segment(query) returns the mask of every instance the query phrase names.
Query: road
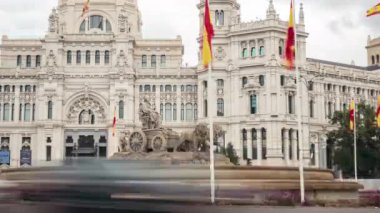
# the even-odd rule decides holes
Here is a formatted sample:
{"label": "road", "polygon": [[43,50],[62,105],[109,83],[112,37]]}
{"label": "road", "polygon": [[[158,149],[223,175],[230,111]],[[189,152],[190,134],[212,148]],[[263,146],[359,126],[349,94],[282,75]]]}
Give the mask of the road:
{"label": "road", "polygon": [[255,212],[260,213],[275,213],[279,212],[284,213],[345,213],[378,213],[380,209],[374,208],[362,208],[358,209],[348,208],[338,208],[296,207],[265,207],[243,206],[219,206],[197,205],[188,205],[170,204],[154,203],[132,202],[125,202],[124,204],[115,206],[108,205],[106,206],[98,205],[98,207],[88,206],[85,204],[74,206],[69,206],[63,203],[48,204],[46,203],[38,203],[4,204],[0,204],[0,213],[22,213],[26,212],[31,213],[74,213],[78,212],[82,213],[87,212],[95,213],[106,212],[114,213],[137,212],[152,212],[156,213],[167,212],[179,212],[184,213],[189,212],[204,213],[237,213],[235,212],[244,213],[251,213]]}

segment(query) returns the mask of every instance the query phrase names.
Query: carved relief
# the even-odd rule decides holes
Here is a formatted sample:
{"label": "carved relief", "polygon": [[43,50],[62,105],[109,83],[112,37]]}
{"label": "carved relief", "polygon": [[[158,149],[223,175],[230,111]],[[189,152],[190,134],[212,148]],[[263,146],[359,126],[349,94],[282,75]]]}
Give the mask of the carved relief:
{"label": "carved relief", "polygon": [[117,58],[118,61],[117,64],[118,67],[124,67],[128,65],[126,56],[123,50],[120,50],[120,52]]}
{"label": "carved relief", "polygon": [[128,17],[127,18],[125,9],[122,9],[118,17],[118,19],[119,31],[123,33],[126,32],[127,27]]}
{"label": "carved relief", "polygon": [[56,57],[53,51],[54,50],[50,50],[49,54],[47,58],[46,65],[48,67],[55,67],[57,66],[56,61]]}
{"label": "carved relief", "polygon": [[226,57],[226,53],[224,49],[223,48],[219,46],[216,51],[214,55],[217,60],[221,61]]}

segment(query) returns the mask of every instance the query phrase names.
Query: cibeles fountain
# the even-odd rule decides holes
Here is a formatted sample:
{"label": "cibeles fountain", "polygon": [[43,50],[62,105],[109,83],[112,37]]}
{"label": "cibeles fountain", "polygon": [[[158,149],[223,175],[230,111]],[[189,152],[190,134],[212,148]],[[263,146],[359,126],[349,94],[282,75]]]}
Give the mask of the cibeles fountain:
{"label": "cibeles fountain", "polygon": [[[198,124],[193,131],[180,134],[170,129],[162,127],[160,114],[156,110],[154,106],[145,98],[144,99],[140,106],[139,115],[140,120],[142,123],[142,128],[131,131],[125,131],[121,133],[119,148],[119,153],[117,153],[110,159],[127,160],[143,160],[160,161],[166,164],[207,164],[209,161],[209,130],[206,124]],[[215,154],[216,165],[231,165],[228,158],[223,155]],[[214,134],[215,138],[223,134],[222,128],[218,125],[214,125]]]}
{"label": "cibeles fountain", "polygon": [[[139,116],[142,123],[142,128],[131,132],[125,131],[120,141],[119,153],[115,154],[111,159],[120,160],[154,161],[156,163],[149,171],[149,176],[154,180],[164,180],[174,184],[187,185],[194,191],[203,191],[203,195],[195,194],[197,200],[208,200],[207,191],[210,181],[209,164],[210,160],[209,153],[209,130],[207,124],[199,124],[193,131],[180,134],[170,129],[162,128],[159,114],[146,98],[140,106]],[[299,169],[292,167],[250,166],[237,166],[230,163],[228,158],[220,154],[215,154],[215,168],[216,200],[225,202],[240,203],[269,204],[292,204],[299,203],[300,198]],[[332,171],[313,168],[305,168],[304,173],[306,202],[313,204],[354,205],[359,203],[359,196],[358,191],[362,186],[356,182],[338,181],[334,178]],[[214,133],[216,137],[224,132],[218,125],[214,125]]]}

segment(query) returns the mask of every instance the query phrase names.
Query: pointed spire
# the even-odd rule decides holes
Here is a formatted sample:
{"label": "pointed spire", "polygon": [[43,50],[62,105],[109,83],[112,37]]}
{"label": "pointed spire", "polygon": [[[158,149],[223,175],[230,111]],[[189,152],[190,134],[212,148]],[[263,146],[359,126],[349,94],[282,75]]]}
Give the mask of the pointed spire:
{"label": "pointed spire", "polygon": [[273,0],[270,0],[269,3],[269,5],[267,11],[267,19],[276,19],[278,17],[276,13],[276,11],[274,7]]}
{"label": "pointed spire", "polygon": [[300,3],[300,7],[299,18],[299,23],[300,25],[304,25],[305,23],[304,11],[303,7],[303,3]]}

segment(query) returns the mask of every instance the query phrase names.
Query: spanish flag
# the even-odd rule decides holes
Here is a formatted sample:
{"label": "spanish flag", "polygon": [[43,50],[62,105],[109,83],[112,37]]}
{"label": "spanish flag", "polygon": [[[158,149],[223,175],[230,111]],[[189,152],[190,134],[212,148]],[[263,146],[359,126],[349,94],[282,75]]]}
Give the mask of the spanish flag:
{"label": "spanish flag", "polygon": [[113,132],[113,136],[115,136],[116,128],[116,106],[114,110],[113,125],[113,130],[112,128]]}
{"label": "spanish flag", "polygon": [[377,121],[377,127],[380,128],[380,94],[378,97],[378,103],[376,115]]}
{"label": "spanish flag", "polygon": [[293,0],[291,0],[290,14],[289,19],[288,27],[286,44],[285,53],[285,62],[288,69],[291,70],[294,68],[295,60],[295,34],[294,17]]}
{"label": "spanish flag", "polygon": [[375,6],[371,8],[367,11],[367,17],[369,17],[373,15],[380,14],[380,3]]}
{"label": "spanish flag", "polygon": [[350,105],[349,115],[350,121],[350,130],[354,130],[355,122],[355,102],[353,99]]}
{"label": "spanish flag", "polygon": [[211,15],[209,7],[209,1],[207,0],[205,0],[205,4],[204,21],[203,43],[203,52],[202,50],[203,63],[204,67],[208,67],[212,60],[212,39],[214,36],[214,31],[211,19]]}
{"label": "spanish flag", "polygon": [[89,11],[89,8],[90,0],[84,0],[82,12],[81,18],[82,17]]}

